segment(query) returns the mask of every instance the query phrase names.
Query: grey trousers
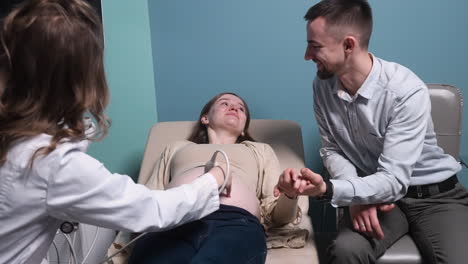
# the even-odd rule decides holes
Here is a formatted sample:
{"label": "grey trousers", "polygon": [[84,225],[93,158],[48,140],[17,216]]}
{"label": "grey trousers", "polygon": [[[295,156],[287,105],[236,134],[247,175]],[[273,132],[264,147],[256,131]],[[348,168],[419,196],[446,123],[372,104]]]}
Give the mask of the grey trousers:
{"label": "grey trousers", "polygon": [[378,214],[381,226],[385,236],[383,240],[373,239],[354,231],[351,224],[348,208],[346,208],[343,218],[340,222],[338,235],[327,251],[328,263],[375,263],[380,256],[384,254],[386,249],[408,232],[414,240],[422,256],[424,264],[441,263],[455,264],[468,262],[468,192],[459,182],[454,189],[424,199],[404,198],[397,202],[397,206],[392,211]]}

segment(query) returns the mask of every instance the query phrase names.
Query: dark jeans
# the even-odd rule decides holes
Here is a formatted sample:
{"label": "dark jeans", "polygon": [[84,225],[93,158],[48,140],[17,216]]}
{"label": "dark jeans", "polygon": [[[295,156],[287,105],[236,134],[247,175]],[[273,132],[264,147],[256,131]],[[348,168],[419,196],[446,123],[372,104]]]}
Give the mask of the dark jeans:
{"label": "dark jeans", "polygon": [[149,233],[137,241],[131,255],[129,263],[136,264],[147,264],[154,263],[161,264],[166,263],[170,264],[203,263],[264,264],[267,252],[265,234],[262,226],[256,217],[245,210],[233,206],[221,205],[219,210],[211,214],[200,220],[186,224],[168,231],[156,233]]}
{"label": "dark jeans", "polygon": [[441,263],[465,263],[468,259],[468,246],[466,242],[468,237],[468,192],[459,182],[453,189],[446,192],[437,194],[425,199],[410,198],[406,197],[397,202],[397,206],[392,211],[385,213],[379,212],[379,220],[385,235],[383,240],[371,239],[353,230],[350,219],[347,209],[340,225],[338,236],[329,248],[328,255],[330,263],[373,263],[397,240],[408,232],[414,240],[422,256],[424,264]]}

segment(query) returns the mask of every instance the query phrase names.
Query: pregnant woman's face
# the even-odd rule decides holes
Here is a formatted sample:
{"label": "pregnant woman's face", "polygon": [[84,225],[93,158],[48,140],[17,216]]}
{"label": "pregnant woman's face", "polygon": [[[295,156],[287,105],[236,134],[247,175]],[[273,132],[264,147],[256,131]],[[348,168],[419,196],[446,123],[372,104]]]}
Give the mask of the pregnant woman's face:
{"label": "pregnant woman's face", "polygon": [[207,125],[212,129],[216,131],[220,129],[229,131],[236,135],[240,135],[245,127],[247,117],[246,116],[246,110],[244,104],[241,99],[236,96],[229,94],[225,94],[218,98],[211,108],[207,115],[203,116],[202,121],[205,125]]}

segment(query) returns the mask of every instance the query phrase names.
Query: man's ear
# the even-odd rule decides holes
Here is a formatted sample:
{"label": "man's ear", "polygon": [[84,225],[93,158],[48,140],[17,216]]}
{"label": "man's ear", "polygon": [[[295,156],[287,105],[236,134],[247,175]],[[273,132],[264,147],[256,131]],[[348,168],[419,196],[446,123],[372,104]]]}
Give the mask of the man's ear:
{"label": "man's ear", "polygon": [[345,53],[349,54],[350,53],[354,50],[357,44],[357,39],[353,36],[348,36],[344,38],[343,44]]}
{"label": "man's ear", "polygon": [[202,124],[206,125],[210,122],[209,121],[206,115],[203,115],[200,120]]}

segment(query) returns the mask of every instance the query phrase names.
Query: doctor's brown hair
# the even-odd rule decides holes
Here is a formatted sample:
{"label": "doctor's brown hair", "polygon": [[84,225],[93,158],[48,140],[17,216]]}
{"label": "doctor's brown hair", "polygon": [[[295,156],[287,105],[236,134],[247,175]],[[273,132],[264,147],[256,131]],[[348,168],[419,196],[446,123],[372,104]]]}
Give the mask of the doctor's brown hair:
{"label": "doctor's brown hair", "polygon": [[190,136],[188,140],[198,144],[205,144],[209,143],[207,127],[201,122],[201,118],[209,112],[216,101],[222,96],[226,94],[234,95],[240,99],[243,103],[245,108],[246,120],[245,126],[244,128],[243,135],[241,135],[237,138],[236,143],[239,143],[246,140],[255,141],[250,135],[248,130],[250,123],[250,111],[247,104],[241,97],[234,93],[227,92],[225,93],[221,93],[212,98],[202,109],[196,125],[194,127]]}
{"label": "doctor's brown hair", "polygon": [[106,134],[110,123],[104,112],[109,100],[108,88],[105,77],[103,61],[103,42],[101,21],[89,4],[80,0],[30,0],[16,7],[4,20],[1,28],[0,69],[0,165],[6,161],[8,151],[15,142],[45,133],[52,136],[50,145],[39,149],[31,160],[39,154],[49,154],[64,140],[77,141],[85,139],[85,127],[83,119],[85,113],[90,113],[96,121],[99,133],[92,140],[102,139]]}

